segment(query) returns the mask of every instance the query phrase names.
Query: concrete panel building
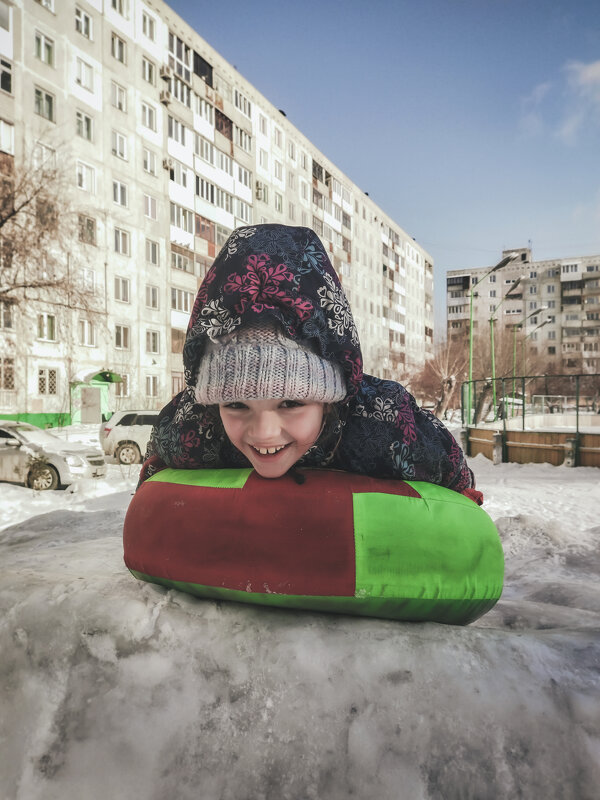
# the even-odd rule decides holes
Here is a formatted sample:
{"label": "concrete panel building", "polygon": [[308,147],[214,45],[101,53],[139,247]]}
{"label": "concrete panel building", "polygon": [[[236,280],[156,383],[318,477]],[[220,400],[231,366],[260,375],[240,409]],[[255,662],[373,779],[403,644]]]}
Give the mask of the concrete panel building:
{"label": "concrete panel building", "polygon": [[473,290],[473,333],[483,330],[486,336],[490,317],[497,319],[496,330],[512,330],[516,324],[523,332],[527,353],[540,357],[538,363],[549,365],[556,372],[600,373],[600,255],[533,261],[530,247],[502,252],[502,257],[515,252],[518,257],[505,267],[485,277],[493,266],[464,270],[452,270],[447,273],[447,333],[450,341],[468,340],[470,313],[470,294]]}
{"label": "concrete panel building", "polygon": [[[94,387],[104,409],[160,407],[183,386],[182,345],[195,292],[221,246],[233,228],[251,223],[278,222],[312,227],[322,239],[347,294],[358,325],[367,372],[396,379],[405,368],[418,369],[433,352],[433,262],[428,253],[347,176],[300,131],[164,2],[153,0],[0,0],[0,163],[6,175],[28,159],[55,159],[68,177],[69,199],[79,213],[78,240],[69,254],[71,271],[88,287],[93,310],[32,299],[25,309],[0,303],[0,416],[26,414],[42,422],[54,421],[59,413],[79,415],[80,397],[76,386]],[[102,372],[122,376],[122,382],[103,385]]]}

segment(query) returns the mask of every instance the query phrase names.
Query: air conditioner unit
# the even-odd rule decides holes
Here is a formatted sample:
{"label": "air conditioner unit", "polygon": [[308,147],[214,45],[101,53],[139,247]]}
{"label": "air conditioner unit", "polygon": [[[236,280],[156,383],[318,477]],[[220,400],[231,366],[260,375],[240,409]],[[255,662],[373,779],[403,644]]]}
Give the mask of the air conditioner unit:
{"label": "air conditioner unit", "polygon": [[174,163],[173,159],[169,158],[164,158],[163,161],[163,167],[165,170],[169,170],[173,169]]}
{"label": "air conditioner unit", "polygon": [[170,103],[172,98],[171,93],[169,90],[162,90],[159,96],[160,102],[166,105]]}
{"label": "air conditioner unit", "polygon": [[171,67],[164,63],[160,68],[159,72],[160,76],[163,80],[170,80],[172,76],[172,71]]}

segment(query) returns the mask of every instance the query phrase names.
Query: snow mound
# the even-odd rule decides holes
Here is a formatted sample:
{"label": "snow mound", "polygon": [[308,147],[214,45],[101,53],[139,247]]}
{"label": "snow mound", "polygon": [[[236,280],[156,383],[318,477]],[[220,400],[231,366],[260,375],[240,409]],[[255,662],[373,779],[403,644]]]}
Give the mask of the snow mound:
{"label": "snow mound", "polygon": [[131,489],[120,484],[116,493],[91,497],[84,510],[60,492],[48,512],[22,520],[0,532],[0,796],[5,800],[130,800],[134,798],[190,800],[345,800],[349,797],[418,800],[541,798],[545,800],[593,800],[600,784],[600,606],[597,588],[600,576],[597,471],[493,468],[483,465],[477,478],[501,533],[506,555],[506,590],[497,607],[471,627],[402,623],[205,601],[134,580],[122,563],[121,528]]}

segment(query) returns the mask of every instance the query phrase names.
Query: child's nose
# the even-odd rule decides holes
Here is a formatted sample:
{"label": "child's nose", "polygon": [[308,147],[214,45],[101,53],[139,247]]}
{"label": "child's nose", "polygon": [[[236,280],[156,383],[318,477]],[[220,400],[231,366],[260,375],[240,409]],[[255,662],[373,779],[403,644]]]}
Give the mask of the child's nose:
{"label": "child's nose", "polygon": [[280,426],[277,413],[272,411],[260,411],[253,417],[251,432],[255,439],[266,442],[278,435],[280,431]]}

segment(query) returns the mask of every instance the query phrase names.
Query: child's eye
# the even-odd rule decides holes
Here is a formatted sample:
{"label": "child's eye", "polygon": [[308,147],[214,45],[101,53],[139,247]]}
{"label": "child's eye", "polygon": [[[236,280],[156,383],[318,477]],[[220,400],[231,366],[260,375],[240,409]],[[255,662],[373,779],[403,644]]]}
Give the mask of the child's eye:
{"label": "child's eye", "polygon": [[249,408],[243,403],[241,402],[232,402],[230,403],[224,404],[224,407],[228,409],[235,410],[240,410]]}
{"label": "child's eye", "polygon": [[281,402],[281,407],[285,409],[289,409],[298,407],[302,407],[304,405],[302,402],[298,401],[289,400],[285,400]]}

